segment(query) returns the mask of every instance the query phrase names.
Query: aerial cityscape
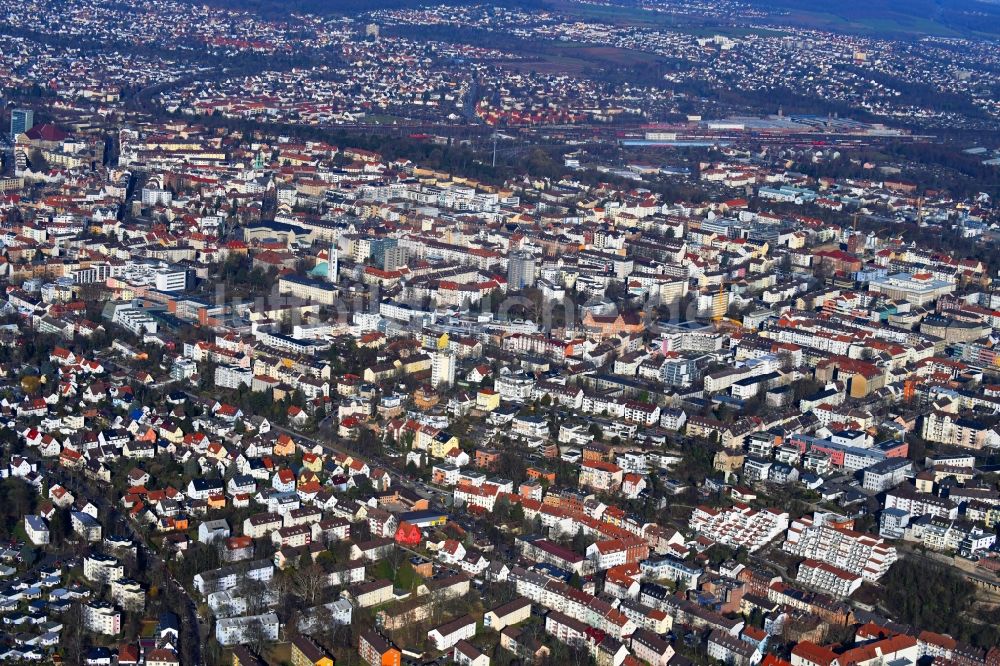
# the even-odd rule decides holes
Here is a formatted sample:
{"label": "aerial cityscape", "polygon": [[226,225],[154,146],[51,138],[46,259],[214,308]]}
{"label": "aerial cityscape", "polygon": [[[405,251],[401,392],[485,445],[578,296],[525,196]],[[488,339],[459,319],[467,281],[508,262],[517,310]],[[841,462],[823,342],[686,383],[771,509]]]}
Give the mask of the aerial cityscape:
{"label": "aerial cityscape", "polygon": [[0,644],[0,662],[97,666],[1000,666],[1000,3],[988,0],[548,0],[25,0],[0,4]]}

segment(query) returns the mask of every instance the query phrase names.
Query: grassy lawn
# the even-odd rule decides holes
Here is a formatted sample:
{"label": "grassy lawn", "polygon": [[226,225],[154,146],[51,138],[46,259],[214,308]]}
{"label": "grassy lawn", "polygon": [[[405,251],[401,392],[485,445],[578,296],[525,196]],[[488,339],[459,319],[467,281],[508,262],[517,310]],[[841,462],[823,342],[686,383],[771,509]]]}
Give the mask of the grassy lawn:
{"label": "grassy lawn", "polygon": [[383,560],[376,565],[374,572],[377,577],[387,579],[392,581],[394,586],[403,589],[413,591],[423,580],[413,569],[409,562],[402,562],[394,576],[389,561]]}
{"label": "grassy lawn", "polygon": [[267,654],[267,663],[276,664],[280,664],[291,663],[291,643],[279,643],[269,646],[265,651]]}
{"label": "grassy lawn", "polygon": [[154,638],[158,624],[156,620],[143,620],[140,629],[140,637],[147,638]]}
{"label": "grassy lawn", "polygon": [[365,116],[365,121],[370,123],[385,124],[391,125],[391,124],[404,121],[405,119],[400,117],[386,114],[371,114]]}
{"label": "grassy lawn", "polygon": [[23,520],[19,520],[15,525],[12,531],[12,538],[23,543],[27,546],[31,546],[32,545],[26,534]]}

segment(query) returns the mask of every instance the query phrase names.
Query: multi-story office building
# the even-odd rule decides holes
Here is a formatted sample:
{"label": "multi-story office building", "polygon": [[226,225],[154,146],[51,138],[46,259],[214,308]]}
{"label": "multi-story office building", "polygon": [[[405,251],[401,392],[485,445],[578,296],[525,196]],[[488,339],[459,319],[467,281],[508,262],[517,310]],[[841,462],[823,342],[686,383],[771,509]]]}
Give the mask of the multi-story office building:
{"label": "multi-story office building", "polygon": [[31,129],[34,125],[34,112],[30,109],[14,109],[11,114],[10,127],[10,136],[12,140],[19,135],[24,133]]}

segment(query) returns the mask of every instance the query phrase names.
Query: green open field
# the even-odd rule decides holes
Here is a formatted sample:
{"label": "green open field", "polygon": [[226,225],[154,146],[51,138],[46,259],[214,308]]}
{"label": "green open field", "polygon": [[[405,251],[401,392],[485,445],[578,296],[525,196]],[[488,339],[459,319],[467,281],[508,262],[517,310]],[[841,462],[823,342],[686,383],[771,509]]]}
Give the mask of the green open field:
{"label": "green open field", "polygon": [[563,42],[554,42],[537,51],[537,57],[524,60],[503,61],[499,63],[506,68],[521,72],[530,71],[553,73],[579,74],[590,68],[605,66],[618,66],[653,65],[660,59],[654,54],[614,47],[596,46]]}

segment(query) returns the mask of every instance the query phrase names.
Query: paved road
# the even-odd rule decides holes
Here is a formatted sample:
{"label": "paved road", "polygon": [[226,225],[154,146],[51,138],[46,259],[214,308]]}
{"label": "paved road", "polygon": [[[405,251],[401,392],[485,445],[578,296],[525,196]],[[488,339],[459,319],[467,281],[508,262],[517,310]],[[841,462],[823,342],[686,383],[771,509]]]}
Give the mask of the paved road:
{"label": "paved road", "polygon": [[[329,434],[332,429],[332,417],[328,416],[320,422],[320,434],[308,434],[272,423],[271,428],[309,446],[319,446],[331,454],[341,454],[350,456],[386,470],[394,482],[430,500],[432,504],[437,501],[444,505],[441,497],[450,497],[450,494],[431,488],[423,488],[398,470],[393,460],[385,456],[364,455],[341,444],[336,445],[332,442],[333,437]],[[203,398],[185,389],[184,393],[192,402],[198,402]],[[324,437],[323,431],[327,433]]]}
{"label": "paved road", "polygon": [[14,149],[13,144],[4,133],[4,129],[0,129],[0,163],[0,176],[13,176],[15,168]]}
{"label": "paved road", "polygon": [[[384,456],[365,456],[341,445],[337,446],[326,439],[319,439],[301,433],[295,430],[272,424],[272,428],[311,446],[319,446],[331,454],[344,454],[382,468],[387,471],[394,482],[430,501],[433,507],[437,503],[436,508],[446,508],[448,503],[444,500],[451,494],[422,485],[414,481],[398,471],[392,460]],[[321,424],[326,423],[331,417],[327,417]]]}
{"label": "paved road", "polygon": [[66,560],[74,555],[71,550],[55,552],[45,552],[43,557],[23,571],[17,574],[9,579],[5,579],[0,587],[7,588],[16,583],[30,579],[37,575],[40,569],[51,567],[58,561]]}
{"label": "paved road", "polygon": [[122,525],[132,540],[139,544],[141,554],[148,561],[156,560],[163,564],[170,595],[182,603],[185,611],[181,616],[182,645],[186,643],[191,651],[193,659],[192,666],[202,666],[201,621],[197,614],[195,602],[181,583],[174,578],[166,564],[154,549],[150,547],[142,532],[138,531],[133,522],[121,514],[116,505],[109,500],[107,495],[92,491],[88,483],[66,473],[62,468],[57,467],[47,471],[49,476],[68,489],[76,496],[85,498],[95,504],[104,519],[102,523],[104,527]]}

